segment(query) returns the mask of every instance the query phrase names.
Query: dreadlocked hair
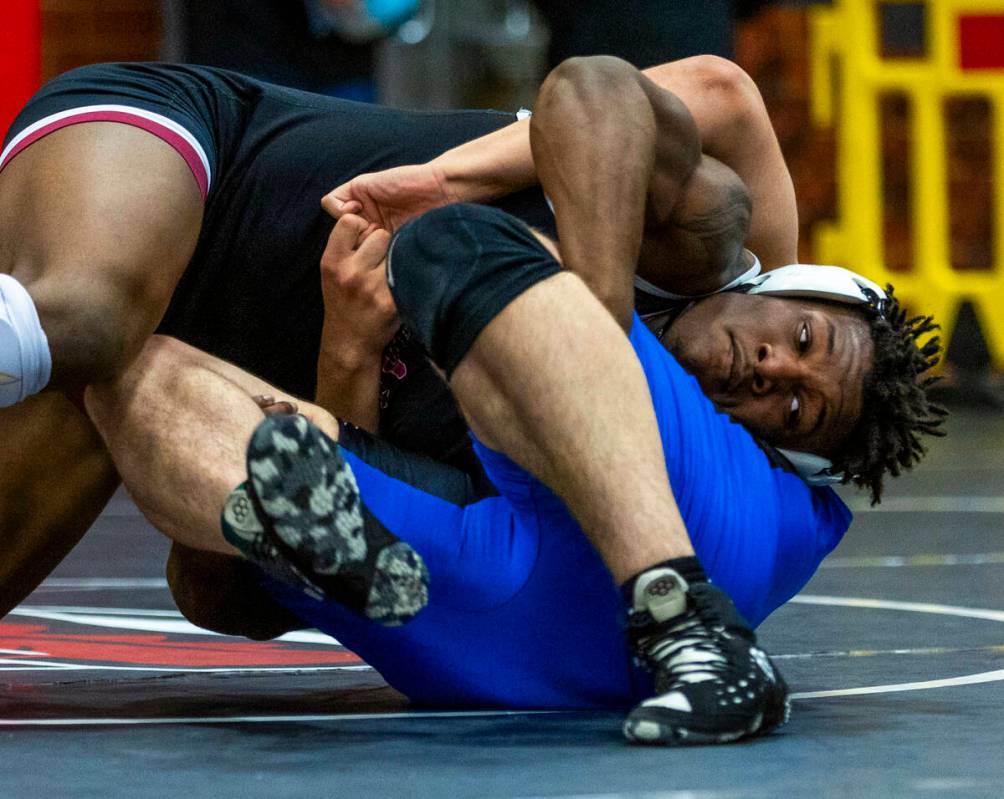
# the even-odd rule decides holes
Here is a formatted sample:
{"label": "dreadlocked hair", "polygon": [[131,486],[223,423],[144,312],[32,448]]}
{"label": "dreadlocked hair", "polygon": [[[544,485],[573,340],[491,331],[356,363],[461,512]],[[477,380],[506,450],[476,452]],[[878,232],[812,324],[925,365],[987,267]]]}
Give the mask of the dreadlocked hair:
{"label": "dreadlocked hair", "polygon": [[843,482],[870,489],[872,506],[880,502],[885,474],[897,476],[914,466],[927,452],[920,435],[943,436],[942,424],[947,414],[947,410],[929,400],[928,389],[940,378],[922,375],[937,364],[942,351],[939,337],[934,336],[919,346],[918,338],[939,328],[930,315],[907,318],[906,312],[893,295],[893,286],[887,285],[884,313],[867,313],[874,348],[873,368],[865,380],[861,418],[845,443],[832,459],[836,470],[844,471]]}

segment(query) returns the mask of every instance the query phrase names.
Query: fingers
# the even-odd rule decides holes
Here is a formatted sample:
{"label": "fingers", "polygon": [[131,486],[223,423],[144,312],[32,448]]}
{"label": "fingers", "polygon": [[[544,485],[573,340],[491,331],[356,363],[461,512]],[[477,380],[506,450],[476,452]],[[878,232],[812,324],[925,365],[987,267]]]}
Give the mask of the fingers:
{"label": "fingers", "polygon": [[372,232],[362,243],[359,247],[356,256],[360,266],[371,269],[380,266],[384,261],[390,241],[390,234],[380,228]]}
{"label": "fingers", "polygon": [[369,223],[361,217],[353,214],[346,214],[339,219],[331,233],[325,251],[325,255],[337,259],[341,259],[351,254],[359,245],[362,240],[363,235],[369,227]]}
{"label": "fingers", "polygon": [[263,413],[267,416],[276,415],[293,415],[298,413],[298,407],[296,403],[285,401],[279,401],[272,405],[262,408]]}
{"label": "fingers", "polygon": [[363,241],[367,238],[374,232],[378,230],[382,230],[381,226],[377,223],[371,222],[367,227],[365,231],[361,234],[360,241]]}
{"label": "fingers", "polygon": [[258,405],[265,415],[290,415],[298,413],[298,407],[296,403],[291,401],[281,400],[277,401],[273,395],[253,395],[252,399]]}
{"label": "fingers", "polygon": [[354,214],[346,214],[339,219],[330,235],[322,260],[322,266],[329,263],[334,265],[343,264],[349,256],[354,256],[358,267],[373,268],[379,265],[384,259],[390,239],[389,233]]}
{"label": "fingers", "polygon": [[351,198],[350,184],[346,183],[337,187],[322,198],[321,203],[323,209],[334,218],[339,219],[346,214],[359,214],[362,209],[362,204],[358,201]]}

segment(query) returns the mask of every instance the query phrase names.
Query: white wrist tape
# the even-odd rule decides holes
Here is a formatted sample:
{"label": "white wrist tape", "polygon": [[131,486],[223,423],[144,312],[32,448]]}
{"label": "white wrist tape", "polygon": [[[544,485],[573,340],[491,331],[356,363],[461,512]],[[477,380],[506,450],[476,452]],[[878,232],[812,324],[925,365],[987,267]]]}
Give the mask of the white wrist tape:
{"label": "white wrist tape", "polygon": [[14,278],[5,274],[0,274],[0,408],[9,407],[42,390],[49,382],[51,371],[51,356],[46,335],[42,329],[35,306],[27,290]]}

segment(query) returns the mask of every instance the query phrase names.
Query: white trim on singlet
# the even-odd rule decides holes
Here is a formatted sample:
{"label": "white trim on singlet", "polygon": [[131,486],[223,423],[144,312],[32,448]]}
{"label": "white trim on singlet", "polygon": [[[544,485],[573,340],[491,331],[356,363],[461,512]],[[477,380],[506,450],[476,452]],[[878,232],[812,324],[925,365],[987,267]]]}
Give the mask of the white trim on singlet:
{"label": "white trim on singlet", "polygon": [[200,142],[189,131],[173,120],[158,113],[132,106],[113,104],[97,104],[86,106],[81,106],[54,113],[29,125],[14,136],[0,155],[0,167],[4,166],[10,154],[16,150],[19,144],[40,130],[55,123],[68,120],[74,117],[111,112],[133,115],[162,126],[182,139],[190,146],[199,159],[205,171],[207,186],[211,186],[212,178],[210,163],[206,153]]}

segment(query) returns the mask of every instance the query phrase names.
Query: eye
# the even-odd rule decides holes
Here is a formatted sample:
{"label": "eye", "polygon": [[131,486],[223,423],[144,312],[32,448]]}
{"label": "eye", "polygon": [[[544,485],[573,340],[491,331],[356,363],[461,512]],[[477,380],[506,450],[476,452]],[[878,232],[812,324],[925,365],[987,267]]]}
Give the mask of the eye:
{"label": "eye", "polygon": [[798,341],[797,345],[799,353],[805,353],[809,348],[811,344],[811,333],[808,323],[803,322],[799,328]]}
{"label": "eye", "polygon": [[793,396],[789,405],[787,422],[789,427],[793,428],[796,427],[800,416],[800,401],[797,396]]}

